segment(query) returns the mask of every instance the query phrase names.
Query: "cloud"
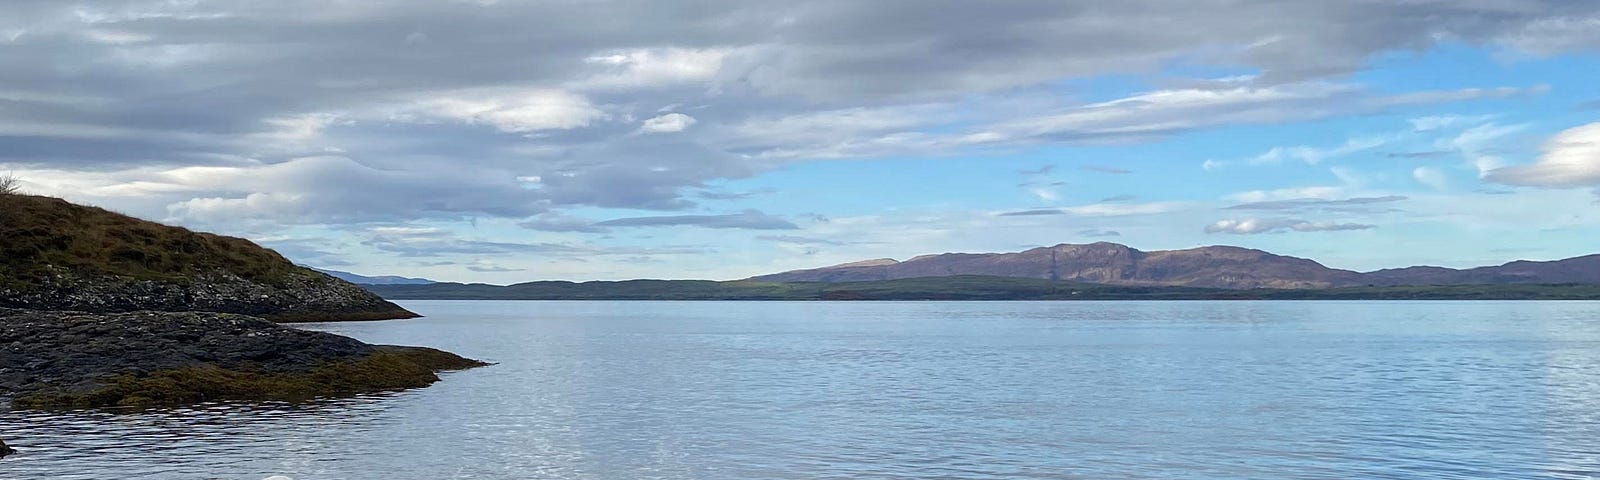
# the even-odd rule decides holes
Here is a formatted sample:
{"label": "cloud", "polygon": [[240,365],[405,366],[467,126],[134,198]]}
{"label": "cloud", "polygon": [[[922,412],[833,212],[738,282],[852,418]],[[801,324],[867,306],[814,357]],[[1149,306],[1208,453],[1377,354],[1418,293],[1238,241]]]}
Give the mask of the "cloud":
{"label": "cloud", "polygon": [[591,249],[568,244],[550,243],[521,243],[471,240],[458,238],[452,233],[443,229],[428,227],[376,227],[367,230],[362,243],[382,251],[408,257],[425,257],[467,255],[501,255],[505,254],[528,255],[550,254],[563,255],[590,253]]}
{"label": "cloud", "polygon": [[670,133],[683,131],[694,125],[698,121],[693,117],[679,113],[671,113],[647,119],[640,128],[640,132],[645,133]]}
{"label": "cloud", "polygon": [[1436,167],[1424,166],[1415,168],[1412,173],[1413,177],[1417,182],[1430,187],[1436,190],[1446,190],[1448,187],[1448,179],[1443,170]]}
{"label": "cloud", "polygon": [[643,217],[621,218],[603,221],[593,224],[602,227],[646,227],[669,226],[693,226],[718,229],[785,230],[798,230],[799,226],[787,220],[755,210],[747,210],[737,214],[713,215],[686,215]]}
{"label": "cloud", "polygon": [[755,238],[761,240],[798,245],[826,245],[835,246],[856,245],[875,244],[879,242],[842,241],[820,238],[786,235],[760,235]]}
{"label": "cloud", "polygon": [[1317,148],[1308,146],[1276,147],[1249,160],[1254,165],[1278,164],[1287,159],[1298,160],[1309,165],[1315,165],[1327,159],[1339,157],[1371,149],[1385,144],[1388,140],[1384,138],[1374,137],[1348,139],[1344,144],[1335,147],[1327,148]]}
{"label": "cloud", "polygon": [[[720,180],[746,178],[799,162],[892,155],[972,156],[1040,145],[1091,145],[1146,142],[1185,132],[1237,125],[1270,124],[1390,111],[1425,104],[1537,94],[1539,85],[1400,92],[1344,82],[1384,51],[1423,51],[1445,42],[1554,54],[1594,48],[1593,10],[1582,2],[1536,1],[1513,9],[1489,2],[1339,2],[1310,8],[1295,1],[1206,1],[1181,11],[1160,0],[1137,0],[1086,7],[1069,2],[950,3],[933,9],[916,2],[709,1],[676,10],[637,0],[598,3],[478,1],[456,2],[179,1],[85,2],[13,0],[0,20],[0,46],[7,60],[0,79],[0,167],[28,175],[32,187],[187,223],[253,219],[287,226],[489,217],[522,218],[568,207],[680,210],[694,208],[696,192]],[[1087,104],[1056,92],[1061,82],[1114,75],[1167,76],[1172,64],[1258,72],[1232,79],[1205,79]]]}
{"label": "cloud", "polygon": [[493,264],[474,264],[466,266],[467,269],[471,271],[485,273],[494,273],[511,272],[524,271],[527,269],[513,268],[500,266]]}
{"label": "cloud", "polygon": [[768,187],[746,191],[725,191],[705,190],[697,193],[698,197],[709,200],[739,200],[778,192],[775,188]]}
{"label": "cloud", "polygon": [[1063,215],[1067,213],[1062,209],[1035,209],[1033,210],[1015,211],[999,213],[999,216],[1033,216],[1056,215]]}
{"label": "cloud", "polygon": [[1113,230],[1091,229],[1086,229],[1076,232],[1081,236],[1092,238],[1102,238],[1117,237],[1121,235],[1121,233]]}
{"label": "cloud", "polygon": [[1385,156],[1391,158],[1405,158],[1409,159],[1430,158],[1448,155],[1454,152],[1443,150],[1426,150],[1428,151],[1394,152],[1386,153]]}
{"label": "cloud", "polygon": [[609,229],[594,225],[593,221],[568,216],[553,212],[549,212],[518,223],[521,227],[539,231],[556,232],[599,233],[606,233]]}
{"label": "cloud", "polygon": [[1055,164],[1046,164],[1035,169],[1022,170],[1017,173],[1027,176],[1039,176],[1048,175],[1054,171],[1057,167]]}
{"label": "cloud", "polygon": [[1117,203],[1134,201],[1138,199],[1137,196],[1129,194],[1122,194],[1104,198],[1099,201],[1102,203]]}
{"label": "cloud", "polygon": [[1600,185],[1600,122],[1575,127],[1559,133],[1545,143],[1541,157],[1533,164],[1489,169],[1484,177],[1485,181],[1509,185],[1551,188],[1573,188]]}
{"label": "cloud", "polygon": [[1316,222],[1294,219],[1245,219],[1241,220],[1220,220],[1209,225],[1203,230],[1207,233],[1248,234],[1258,234],[1290,231],[1301,232],[1320,232],[1362,230],[1377,228],[1373,225],[1350,223]]}
{"label": "cloud", "polygon": [[1178,211],[1189,205],[1183,202],[1151,202],[1147,203],[1100,203],[1057,208],[1004,212],[995,215],[1000,217],[1021,216],[1070,215],[1082,217],[1105,217],[1160,214]]}
{"label": "cloud", "polygon": [[536,88],[501,92],[495,91],[469,91],[434,94],[419,102],[418,109],[424,115],[470,123],[492,125],[505,133],[522,133],[548,130],[571,129],[586,126],[606,116],[584,96],[564,91]]}
{"label": "cloud", "polygon": [[1299,211],[1321,209],[1344,209],[1404,201],[1409,197],[1394,195],[1370,197],[1357,197],[1341,199],[1307,198],[1298,198],[1279,200],[1266,200],[1233,205],[1223,208],[1233,210]]}

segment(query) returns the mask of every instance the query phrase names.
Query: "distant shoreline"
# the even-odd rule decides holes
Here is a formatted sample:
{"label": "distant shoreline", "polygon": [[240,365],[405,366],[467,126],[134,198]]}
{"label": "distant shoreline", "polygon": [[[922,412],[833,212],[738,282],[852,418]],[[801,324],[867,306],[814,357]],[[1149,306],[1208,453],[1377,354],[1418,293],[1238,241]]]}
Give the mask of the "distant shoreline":
{"label": "distant shoreline", "polygon": [[1127,286],[1055,281],[1026,278],[979,276],[949,276],[841,283],[680,280],[645,280],[585,282],[545,281],[502,286],[479,284],[438,283],[423,285],[360,285],[388,300],[573,300],[628,301],[670,300],[693,301],[942,301],[1225,300],[1600,300],[1600,284],[1522,284],[1346,287],[1322,289],[1223,289],[1174,286]]}

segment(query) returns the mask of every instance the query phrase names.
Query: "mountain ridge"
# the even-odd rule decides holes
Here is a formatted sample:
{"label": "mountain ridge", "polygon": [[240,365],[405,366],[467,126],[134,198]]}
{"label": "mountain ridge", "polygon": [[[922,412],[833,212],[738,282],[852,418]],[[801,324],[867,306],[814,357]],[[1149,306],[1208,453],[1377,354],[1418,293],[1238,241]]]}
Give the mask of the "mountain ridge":
{"label": "mountain ridge", "polygon": [[312,267],[308,268],[348,282],[360,285],[420,285],[441,283],[431,279],[390,275],[367,276],[343,271]]}
{"label": "mountain ridge", "polygon": [[1186,249],[1145,251],[1108,241],[1085,244],[1064,244],[1003,253],[949,253],[920,255],[904,261],[881,259],[755,276],[747,280],[777,282],[848,282],[967,275],[1046,279],[1129,286],[1174,286],[1237,289],[1315,289],[1364,286],[1538,284],[1600,284],[1600,254],[1549,261],[1517,260],[1500,265],[1460,269],[1431,266],[1415,266],[1363,272],[1328,267],[1314,260],[1236,246],[1216,245]]}

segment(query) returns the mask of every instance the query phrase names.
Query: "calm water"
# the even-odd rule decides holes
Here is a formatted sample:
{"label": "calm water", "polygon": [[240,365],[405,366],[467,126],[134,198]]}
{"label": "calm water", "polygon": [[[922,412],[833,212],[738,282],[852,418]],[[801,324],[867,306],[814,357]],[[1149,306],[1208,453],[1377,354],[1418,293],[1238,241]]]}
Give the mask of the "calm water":
{"label": "calm water", "polygon": [[436,346],[501,364],[451,375],[434,387],[404,393],[307,405],[221,405],[134,414],[0,412],[0,434],[24,453],[0,461],[0,479],[207,478],[398,479],[1136,478],[1600,478],[1600,303],[1481,302],[761,303],[594,302],[404,302],[427,319],[309,326],[374,342]]}

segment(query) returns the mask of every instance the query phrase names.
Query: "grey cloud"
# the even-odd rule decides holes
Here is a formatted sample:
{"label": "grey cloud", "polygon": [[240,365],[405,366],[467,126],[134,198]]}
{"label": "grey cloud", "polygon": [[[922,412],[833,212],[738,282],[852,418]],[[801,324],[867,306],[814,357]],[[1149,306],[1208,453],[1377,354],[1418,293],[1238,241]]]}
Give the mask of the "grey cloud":
{"label": "grey cloud", "polygon": [[843,241],[801,236],[783,235],[762,235],[755,237],[760,240],[799,245],[824,245],[835,246],[858,245],[877,244],[878,242]]}
{"label": "grey cloud", "polygon": [[1203,230],[1207,233],[1248,234],[1258,234],[1290,231],[1301,232],[1322,232],[1364,230],[1376,228],[1374,225],[1351,223],[1323,222],[1313,222],[1304,220],[1283,218],[1285,219],[1263,219],[1221,220],[1209,225]]}
{"label": "grey cloud", "polygon": [[[1584,2],[1532,1],[1516,6],[1474,2],[1402,2],[1200,1],[1180,9],[1156,0],[1084,4],[1075,2],[843,1],[683,1],[663,10],[657,2],[457,2],[333,3],[312,0],[179,2],[148,0],[96,3],[11,0],[0,23],[0,111],[0,166],[15,169],[53,169],[88,175],[118,173],[105,198],[154,197],[174,207],[174,218],[192,223],[240,214],[281,222],[351,223],[480,215],[522,218],[566,205],[679,210],[696,206],[685,197],[713,180],[748,177],[794,161],[882,154],[952,154],[1041,143],[1137,142],[1189,130],[1244,123],[1270,123],[1379,111],[1400,106],[1518,94],[1521,90],[1484,89],[1385,95],[1324,82],[1359,68],[1380,51],[1423,49],[1443,39],[1552,53],[1593,48],[1593,33],[1568,27],[1597,18]],[[1178,87],[1176,96],[1217,96],[1223,101],[1175,105],[1147,96],[1089,105],[1068,105],[1047,88],[1062,79],[1157,71],[1176,60],[1262,71],[1259,80]],[[166,193],[132,191],[144,169],[206,165],[242,168],[248,178],[299,158],[334,154],[371,170],[330,173],[338,182],[279,172],[273,185],[192,185],[175,179]],[[642,123],[672,104],[694,106],[695,127],[672,135],[634,135]],[[517,177],[541,179],[537,185],[518,184]]]}
{"label": "grey cloud", "polygon": [[531,244],[467,240],[454,238],[401,239],[388,236],[380,236],[362,242],[379,250],[409,257],[428,257],[462,255],[554,254],[561,255],[572,255],[589,253],[589,249],[566,244],[548,243]]}
{"label": "grey cloud", "polygon": [[1444,150],[1433,150],[1429,151],[1401,152],[1391,152],[1384,155],[1390,158],[1406,158],[1410,159],[1421,158],[1430,158],[1455,154],[1459,152]]}
{"label": "grey cloud", "polygon": [[1035,209],[1033,210],[1016,211],[1000,213],[999,216],[1036,216],[1059,215],[1063,215],[1068,213],[1060,209]]}
{"label": "grey cloud", "polygon": [[1121,233],[1113,230],[1092,229],[1078,230],[1078,235],[1091,238],[1100,238],[1117,237],[1121,235]]}
{"label": "grey cloud", "polygon": [[609,229],[594,225],[593,221],[552,213],[547,213],[517,224],[522,227],[534,230],[553,232],[601,233],[609,232]]}
{"label": "grey cloud", "polygon": [[364,231],[365,240],[361,243],[377,249],[407,257],[432,257],[470,255],[481,256],[499,256],[530,255],[569,258],[602,255],[667,255],[708,253],[704,248],[691,246],[629,247],[606,247],[587,244],[559,243],[523,243],[473,240],[460,238],[453,233],[445,230],[423,227],[374,227]]}
{"label": "grey cloud", "polygon": [[1337,209],[1405,201],[1409,197],[1395,195],[1367,197],[1356,197],[1336,200],[1308,198],[1244,203],[1225,207],[1230,210],[1251,210],[1292,211],[1318,209]]}
{"label": "grey cloud", "polygon": [[784,230],[797,230],[799,226],[787,220],[755,210],[748,210],[737,214],[713,215],[684,215],[622,218],[603,221],[594,225],[605,227],[645,227],[668,226],[694,226],[719,229]]}
{"label": "grey cloud", "polygon": [[1047,175],[1055,171],[1056,165],[1051,164],[1049,165],[1044,165],[1036,169],[1022,170],[1017,173],[1030,176],[1037,175]]}
{"label": "grey cloud", "polygon": [[754,190],[731,192],[727,191],[705,190],[698,193],[697,196],[704,199],[711,200],[739,200],[767,194],[775,193],[777,190],[773,188],[762,188]]}
{"label": "grey cloud", "polygon": [[1099,201],[1102,203],[1114,203],[1127,202],[1137,200],[1137,196],[1129,194],[1123,194],[1104,198]]}

